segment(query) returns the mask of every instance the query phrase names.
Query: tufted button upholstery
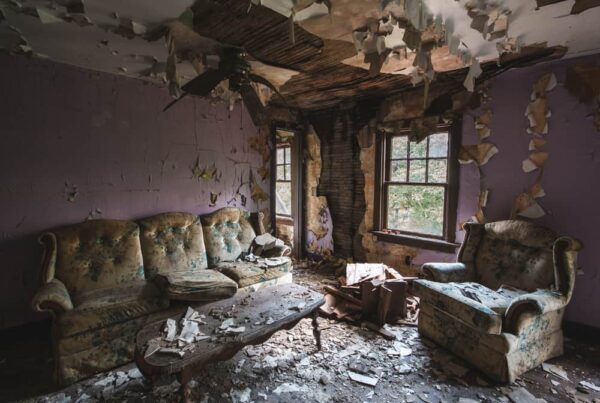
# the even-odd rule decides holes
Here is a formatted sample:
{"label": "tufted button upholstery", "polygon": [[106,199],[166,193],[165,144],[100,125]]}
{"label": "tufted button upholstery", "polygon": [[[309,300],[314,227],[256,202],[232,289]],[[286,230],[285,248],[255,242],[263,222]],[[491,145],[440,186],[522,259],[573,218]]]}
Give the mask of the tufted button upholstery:
{"label": "tufted button upholstery", "polygon": [[57,241],[55,278],[63,282],[72,298],[76,298],[80,293],[103,288],[108,288],[144,278],[142,257],[139,240],[139,227],[134,223],[129,221],[111,220],[92,220],[59,229],[54,232]]}
{"label": "tufted button upholstery", "polygon": [[214,267],[220,262],[232,262],[239,258],[242,253],[248,253],[256,234],[249,221],[249,212],[233,207],[227,207],[201,217],[203,231],[209,267]]}
{"label": "tufted button upholstery", "polygon": [[198,216],[188,213],[165,213],[144,219],[139,222],[141,230],[141,245],[144,258],[146,277],[153,278],[158,274],[166,274],[181,271],[191,271],[207,269],[207,262],[202,229]]}

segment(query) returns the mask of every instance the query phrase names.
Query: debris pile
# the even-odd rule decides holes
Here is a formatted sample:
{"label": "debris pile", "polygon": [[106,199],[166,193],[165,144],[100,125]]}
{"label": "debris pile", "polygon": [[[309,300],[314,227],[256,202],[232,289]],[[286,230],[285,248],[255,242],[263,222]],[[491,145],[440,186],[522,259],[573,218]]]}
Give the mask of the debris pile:
{"label": "debris pile", "polygon": [[[147,344],[144,357],[147,358],[156,353],[166,354],[184,357],[186,353],[194,350],[196,346],[195,343],[204,340],[211,339],[211,336],[207,335],[200,330],[200,325],[206,325],[205,319],[205,315],[200,314],[192,308],[188,307],[186,313],[179,322],[179,327],[176,320],[170,318],[166,320],[163,330],[163,336],[150,339]],[[216,330],[216,334],[222,334],[239,333],[244,331],[245,327],[236,327],[232,319],[227,319]]]}
{"label": "debris pile", "polygon": [[[383,264],[355,263],[345,263],[345,276],[339,276],[336,284],[330,280],[323,280],[329,284],[324,285],[326,303],[320,308],[320,312],[323,316],[340,320],[344,320],[361,325],[374,331],[389,339],[396,338],[387,332],[383,326],[385,323],[393,324],[416,325],[419,301],[416,297],[409,295],[409,285],[416,278],[410,277],[404,277],[395,270]],[[340,271],[340,264],[345,260],[337,259],[328,263],[338,275]],[[323,268],[322,264],[316,268]]]}

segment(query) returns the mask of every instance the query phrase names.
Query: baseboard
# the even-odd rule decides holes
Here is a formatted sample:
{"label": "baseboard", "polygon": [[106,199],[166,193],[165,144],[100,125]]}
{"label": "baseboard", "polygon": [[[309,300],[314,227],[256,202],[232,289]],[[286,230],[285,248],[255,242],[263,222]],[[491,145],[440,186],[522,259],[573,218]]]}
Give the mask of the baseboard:
{"label": "baseboard", "polygon": [[565,336],[575,340],[583,341],[593,343],[595,344],[599,342],[600,338],[600,328],[589,325],[565,320],[563,323],[563,332]]}

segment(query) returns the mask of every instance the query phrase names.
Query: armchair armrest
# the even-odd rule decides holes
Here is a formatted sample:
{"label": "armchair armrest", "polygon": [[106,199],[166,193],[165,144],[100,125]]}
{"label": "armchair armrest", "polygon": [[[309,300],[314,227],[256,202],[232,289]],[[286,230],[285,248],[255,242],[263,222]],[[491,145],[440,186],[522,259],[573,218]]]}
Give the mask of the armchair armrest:
{"label": "armchair armrest", "polygon": [[505,322],[506,330],[512,333],[516,334],[526,321],[532,317],[539,316],[562,309],[568,304],[568,297],[552,290],[537,290],[537,291],[519,296],[510,303],[505,315]]}
{"label": "armchair armrest", "polygon": [[45,311],[49,311],[55,314],[62,313],[73,309],[73,305],[68,291],[63,283],[56,279],[52,279],[38,290],[32,301],[32,305],[33,309],[40,312]]}
{"label": "armchair armrest", "polygon": [[449,282],[464,282],[469,280],[469,273],[465,264],[458,262],[454,263],[424,263],[421,270],[425,278],[433,281],[446,283]]}

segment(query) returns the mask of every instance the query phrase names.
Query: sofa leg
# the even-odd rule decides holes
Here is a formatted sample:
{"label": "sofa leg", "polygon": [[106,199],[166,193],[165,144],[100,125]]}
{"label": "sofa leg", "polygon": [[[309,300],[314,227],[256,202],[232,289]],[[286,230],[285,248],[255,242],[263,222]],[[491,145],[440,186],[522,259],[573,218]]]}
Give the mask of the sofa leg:
{"label": "sofa leg", "polygon": [[318,321],[318,310],[314,310],[312,314],[312,318],[313,334],[315,338],[317,347],[319,351],[322,349],[321,342],[321,332],[319,328]]}
{"label": "sofa leg", "polygon": [[192,390],[189,381],[191,380],[191,376],[185,370],[177,375],[178,379],[181,385],[179,390],[181,397],[182,403],[193,403],[192,396]]}

